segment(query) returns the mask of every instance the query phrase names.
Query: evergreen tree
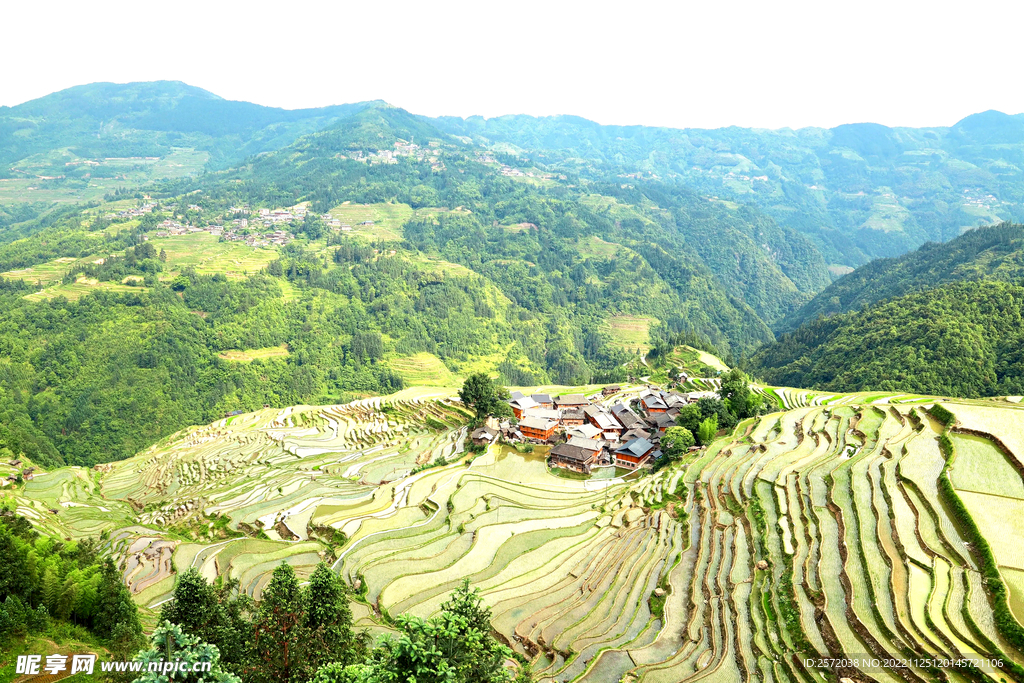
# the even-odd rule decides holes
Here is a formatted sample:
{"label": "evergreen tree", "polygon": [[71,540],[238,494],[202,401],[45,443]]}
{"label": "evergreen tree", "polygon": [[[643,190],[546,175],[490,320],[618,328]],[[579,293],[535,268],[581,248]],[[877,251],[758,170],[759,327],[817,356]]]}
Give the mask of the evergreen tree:
{"label": "evergreen tree", "polygon": [[293,568],[283,561],[275,570],[259,604],[254,624],[253,647],[255,660],[246,679],[262,683],[304,683],[308,676],[308,648],[310,644],[304,622],[302,595]]}
{"label": "evergreen tree", "polygon": [[[251,627],[244,615],[247,598],[236,598],[230,594],[237,587],[235,581],[219,591],[207,583],[196,568],[190,568],[178,576],[172,600],[163,605],[160,615],[161,619],[180,626],[184,632],[218,648],[224,667],[238,674],[243,668],[246,643],[250,635]],[[234,611],[238,615],[233,618]]]}
{"label": "evergreen tree", "polygon": [[325,562],[320,562],[311,576],[302,596],[304,607],[303,627],[307,630],[309,641],[309,664],[314,670],[327,663],[352,664],[361,660],[366,651],[360,639],[352,632],[352,614],[346,588],[338,575]]}
{"label": "evergreen tree", "polygon": [[[109,557],[103,563],[97,598],[98,611],[94,619],[93,631],[103,638],[111,641],[116,634],[120,639],[141,636],[142,630],[136,606],[117,569]],[[115,633],[115,629],[120,625],[121,629]]]}
{"label": "evergreen tree", "polygon": [[[143,674],[135,679],[135,683],[168,683],[172,681],[176,683],[240,683],[240,679],[225,669],[220,662],[220,654],[216,646],[201,641],[198,637],[185,633],[180,626],[165,621],[153,633],[150,648],[138,654],[133,660],[143,662]],[[175,662],[180,661],[187,664],[189,671],[148,671],[148,664],[156,662]],[[210,671],[197,671],[190,670],[203,663],[209,663]]]}

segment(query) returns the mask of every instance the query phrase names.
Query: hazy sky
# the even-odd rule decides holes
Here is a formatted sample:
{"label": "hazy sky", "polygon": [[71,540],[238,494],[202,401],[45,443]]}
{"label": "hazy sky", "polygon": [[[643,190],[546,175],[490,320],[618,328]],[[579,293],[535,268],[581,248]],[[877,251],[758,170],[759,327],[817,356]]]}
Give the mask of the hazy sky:
{"label": "hazy sky", "polygon": [[1024,90],[1018,81],[1024,57],[1013,32],[1024,20],[1024,2],[981,0],[969,2],[877,0],[719,0],[619,3],[540,1],[413,2],[292,0],[272,3],[177,0],[170,2],[27,2],[7,0],[3,8],[5,68],[0,71],[0,105],[14,105],[69,86],[98,81],[181,80],[229,98],[294,109],[378,98],[425,115],[576,114],[604,123],[704,127],[735,125],[766,127],[828,126],[863,121],[912,126],[949,125],[968,114],[993,108],[1009,113],[1024,112]]}

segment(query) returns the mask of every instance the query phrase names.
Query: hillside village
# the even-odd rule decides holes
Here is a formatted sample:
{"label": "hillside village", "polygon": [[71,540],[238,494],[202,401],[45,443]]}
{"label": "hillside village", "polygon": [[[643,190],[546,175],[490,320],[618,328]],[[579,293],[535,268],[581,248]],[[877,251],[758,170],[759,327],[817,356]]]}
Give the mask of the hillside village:
{"label": "hillside village", "polygon": [[549,445],[549,465],[589,475],[594,468],[612,466],[630,470],[651,466],[661,455],[659,444],[667,429],[673,426],[681,408],[702,398],[718,396],[714,392],[704,391],[681,392],[648,387],[635,394],[625,394],[619,386],[613,385],[589,396],[574,393],[555,397],[542,393],[535,393],[528,396],[518,391],[512,392],[508,401],[516,421],[509,420],[499,423],[495,420],[473,432],[472,437],[475,444],[488,444],[500,440],[510,443],[522,442]]}

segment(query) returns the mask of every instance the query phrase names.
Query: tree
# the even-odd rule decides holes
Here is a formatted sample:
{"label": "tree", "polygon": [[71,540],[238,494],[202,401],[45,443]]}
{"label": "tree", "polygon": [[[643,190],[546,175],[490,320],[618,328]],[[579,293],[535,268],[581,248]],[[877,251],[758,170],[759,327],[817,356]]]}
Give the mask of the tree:
{"label": "tree", "polygon": [[466,579],[442,606],[442,614],[427,620],[408,615],[398,616],[399,638],[385,637],[364,663],[347,666],[328,664],[318,669],[312,683],[473,683],[511,683],[514,675],[504,667],[504,662],[513,652],[490,635],[490,610],[484,606],[477,590],[471,590]]}
{"label": "tree", "polygon": [[701,445],[708,445],[713,441],[718,431],[718,426],[717,415],[713,415],[703,420],[699,427],[697,437]]}
{"label": "tree", "polygon": [[736,416],[721,399],[707,397],[698,399],[696,405],[700,411],[702,420],[715,416],[717,423],[718,429],[731,429],[736,426],[738,421]]}
{"label": "tree", "polygon": [[352,615],[346,588],[339,576],[324,562],[320,562],[303,593],[304,612],[303,625],[308,632],[309,644],[309,665],[315,670],[328,663],[336,663],[342,665],[354,664],[363,658],[365,647],[361,639],[352,630]]}
{"label": "tree", "polygon": [[510,408],[503,402],[507,397],[507,392],[504,387],[499,386],[484,373],[474,373],[467,378],[459,392],[460,398],[466,406],[474,410],[478,419],[483,419],[490,415],[504,417],[510,415]]}
{"label": "tree", "polygon": [[223,666],[236,673],[241,673],[244,660],[245,648],[251,634],[251,626],[245,616],[249,603],[249,597],[235,597],[231,594],[237,590],[237,580],[227,582],[218,590],[208,584],[196,568],[190,568],[178,576],[172,600],[164,604],[160,612],[161,619],[181,626],[184,632],[218,648]]}
{"label": "tree", "polygon": [[159,260],[162,262],[166,262],[168,257],[166,251],[162,248],[159,253]]}
{"label": "tree", "polygon": [[[165,683],[172,681],[183,683],[240,683],[240,679],[220,665],[220,654],[216,646],[201,641],[198,637],[185,633],[180,626],[164,621],[162,625],[156,628],[152,636],[150,648],[138,654],[133,660],[143,662],[143,673],[135,679],[135,683]],[[172,663],[179,661],[185,663],[189,671],[182,670],[166,672],[149,670],[149,663],[164,662]],[[192,671],[193,668],[201,668],[204,663],[209,663],[209,671]]]}
{"label": "tree", "polygon": [[315,240],[321,238],[325,231],[323,222],[320,217],[310,210],[305,215],[302,226],[302,230],[310,240]]}
{"label": "tree", "polygon": [[686,429],[692,433],[696,433],[703,418],[699,407],[695,404],[684,405],[680,410],[676,418],[676,425]]}
{"label": "tree", "polygon": [[690,430],[682,427],[670,427],[666,431],[661,441],[661,447],[666,458],[670,461],[678,461],[687,453],[689,448],[696,444],[694,436]]}
{"label": "tree", "polygon": [[293,568],[283,561],[274,571],[270,582],[263,594],[255,619],[253,646],[255,661],[249,680],[271,683],[303,683],[308,677],[307,659],[308,633],[303,624],[303,604],[299,587]]}
{"label": "tree", "polygon": [[744,373],[737,368],[732,368],[722,378],[722,383],[717,395],[724,401],[728,401],[733,412],[739,417],[745,417],[748,396],[750,392],[748,379]]}
{"label": "tree", "polygon": [[97,594],[98,611],[93,620],[93,631],[103,639],[112,640],[116,637],[122,641],[128,638],[141,636],[142,630],[136,606],[112,560],[108,557],[103,564],[100,583]]}

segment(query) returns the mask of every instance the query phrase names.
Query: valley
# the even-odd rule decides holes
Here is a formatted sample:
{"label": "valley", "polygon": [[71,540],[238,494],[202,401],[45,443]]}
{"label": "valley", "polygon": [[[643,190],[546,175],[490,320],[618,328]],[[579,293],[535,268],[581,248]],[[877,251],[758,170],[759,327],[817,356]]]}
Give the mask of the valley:
{"label": "valley", "polygon": [[[467,449],[467,413],[450,389],[408,389],[392,396],[332,406],[300,406],[238,414],[176,434],[119,463],[41,471],[2,494],[8,505],[42,531],[60,538],[98,536],[115,558],[144,616],[168,599],[176,572],[195,566],[205,578],[236,577],[242,590],[258,597],[278,562],[290,563],[302,579],[324,558],[356,589],[356,625],[373,633],[388,633],[388,616],[406,612],[428,617],[463,577],[481,590],[499,637],[530,660],[541,681],[676,681],[706,678],[800,681],[817,675],[802,662],[808,658],[951,659],[980,655],[1002,659],[1016,673],[1024,662],[1020,627],[1005,615],[1020,610],[1022,558],[1004,539],[1020,534],[1018,508],[1024,505],[1022,407],[1009,401],[940,401],[955,420],[949,433],[933,398],[886,393],[830,394],[754,386],[778,404],[773,412],[741,422],[732,433],[651,475],[573,480],[552,476],[541,457],[495,443],[476,455]],[[839,677],[890,681],[931,679],[935,672],[914,666],[907,669],[825,667]],[[1008,674],[984,667],[973,672],[945,669],[950,680],[1000,679]],[[614,399],[630,400],[643,386],[625,386]]]}
{"label": "valley", "polygon": [[[231,101],[181,82],[81,85],[0,112],[0,564],[0,653],[37,645],[131,659],[194,588],[231,624],[190,631],[223,648],[225,670],[248,683],[391,683],[381,662],[452,616],[454,596],[480,591],[474,638],[494,645],[485,681],[561,683],[1024,681],[1024,335],[1024,126],[1020,115],[978,113],[947,127],[893,128],[872,124],[777,130],[604,126],[573,116],[426,117],[378,100],[295,111]],[[287,674],[266,672],[257,644],[284,606],[310,618],[326,599],[338,621],[300,632],[345,644]]]}

